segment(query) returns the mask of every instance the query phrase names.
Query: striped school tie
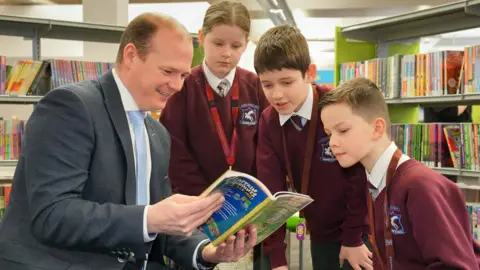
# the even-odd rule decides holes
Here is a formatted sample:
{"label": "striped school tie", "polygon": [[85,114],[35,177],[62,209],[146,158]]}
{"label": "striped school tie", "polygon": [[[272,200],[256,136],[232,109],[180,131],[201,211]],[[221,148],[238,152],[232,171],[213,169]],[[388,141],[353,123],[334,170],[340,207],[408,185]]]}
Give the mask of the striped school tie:
{"label": "striped school tie", "polygon": [[217,88],[219,92],[220,97],[221,96],[224,97],[229,85],[228,80],[224,79],[219,83],[219,84]]}
{"label": "striped school tie", "polygon": [[302,117],[298,115],[292,115],[290,118],[291,121],[294,127],[299,131],[301,131],[303,129],[304,125],[302,122]]}

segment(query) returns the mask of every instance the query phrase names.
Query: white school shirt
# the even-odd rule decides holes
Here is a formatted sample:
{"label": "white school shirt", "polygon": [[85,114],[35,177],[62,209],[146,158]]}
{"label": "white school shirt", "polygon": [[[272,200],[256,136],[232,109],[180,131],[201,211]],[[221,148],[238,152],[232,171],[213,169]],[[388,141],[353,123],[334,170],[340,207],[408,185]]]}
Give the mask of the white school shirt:
{"label": "white school shirt", "polygon": [[228,82],[227,85],[226,89],[224,89],[224,95],[226,96],[233,84],[234,78],[235,78],[236,68],[234,68],[227,74],[225,78],[222,79],[213,74],[213,73],[208,67],[205,60],[202,62],[204,73],[208,83],[216,93],[220,95],[218,88],[219,85],[222,80],[226,80]]}
{"label": "white school shirt", "polygon": [[[391,160],[395,152],[398,148],[394,142],[392,142],[379,158],[374,165],[370,174],[366,170],[367,179],[376,189],[369,188],[373,200],[375,200],[381,192],[386,186],[386,174]],[[410,159],[407,155],[403,154],[400,158],[398,163],[397,168],[404,162]]]}
{"label": "white school shirt", "polygon": [[302,125],[304,126],[306,122],[306,121],[311,119],[312,110],[313,106],[313,98],[314,100],[313,92],[314,90],[311,85],[308,85],[309,90],[305,101],[298,111],[290,114],[285,115],[283,114],[279,114],[280,125],[283,126],[293,115],[297,115],[301,117]]}

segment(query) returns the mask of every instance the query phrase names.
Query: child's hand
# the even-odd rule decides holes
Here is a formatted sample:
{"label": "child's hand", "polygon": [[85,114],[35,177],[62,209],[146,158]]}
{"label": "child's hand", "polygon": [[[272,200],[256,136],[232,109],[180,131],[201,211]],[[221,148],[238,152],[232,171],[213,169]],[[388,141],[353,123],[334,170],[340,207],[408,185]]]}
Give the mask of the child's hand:
{"label": "child's hand", "polygon": [[271,269],[273,270],[288,270],[288,268],[285,264],[285,266],[281,266],[276,268]]}
{"label": "child's hand", "polygon": [[354,270],[361,270],[363,266],[363,268],[367,270],[373,270],[372,254],[366,246],[364,245],[357,247],[348,247],[342,246],[341,248],[339,257],[340,261],[340,266],[342,267],[345,259],[347,259],[350,264]]}

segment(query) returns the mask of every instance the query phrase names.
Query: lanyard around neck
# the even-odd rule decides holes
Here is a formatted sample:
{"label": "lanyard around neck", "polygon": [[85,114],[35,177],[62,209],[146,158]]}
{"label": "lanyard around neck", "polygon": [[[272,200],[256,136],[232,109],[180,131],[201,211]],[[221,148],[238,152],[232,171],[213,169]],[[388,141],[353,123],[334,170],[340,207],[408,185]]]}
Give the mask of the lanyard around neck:
{"label": "lanyard around neck", "polygon": [[[305,151],[304,163],[304,167],[302,172],[301,193],[306,195],[307,193],[310,175],[311,161],[314,147],[313,146],[315,140],[317,121],[319,113],[318,108],[319,95],[317,90],[313,89],[314,98],[313,102],[313,106],[311,114],[311,119],[308,132],[308,136]],[[286,142],[286,138],[285,133],[284,126],[282,126],[282,136],[284,152],[284,156],[286,164],[287,174],[288,176],[286,180],[288,186],[291,190],[295,192],[295,189],[293,183],[293,175],[288,152],[288,146]],[[300,217],[303,218],[304,216],[303,209],[300,213]]]}
{"label": "lanyard around neck", "polygon": [[237,133],[236,129],[237,125],[236,124],[238,116],[239,91],[238,87],[238,83],[235,81],[232,87],[232,99],[231,101],[232,119],[234,127],[230,143],[228,143],[227,137],[222,123],[219,114],[215,99],[213,90],[210,85],[206,82],[206,94],[209,107],[212,119],[221,143],[224,153],[226,161],[230,170],[235,162],[236,149],[236,143]]}
{"label": "lanyard around neck", "polygon": [[381,270],[393,270],[394,249],[393,244],[393,237],[389,211],[388,212],[389,204],[389,189],[391,184],[391,180],[396,170],[399,161],[402,154],[401,150],[397,148],[389,164],[386,176],[386,183],[385,192],[378,194],[377,200],[381,195],[385,196],[384,205],[383,212],[384,210],[384,219],[386,219],[382,223],[384,227],[384,244],[385,250],[386,260],[384,260],[380,253],[376,240],[374,211],[373,207],[374,203],[371,195],[367,189],[369,221],[370,228],[370,232],[369,239],[372,245],[375,254],[381,266]]}

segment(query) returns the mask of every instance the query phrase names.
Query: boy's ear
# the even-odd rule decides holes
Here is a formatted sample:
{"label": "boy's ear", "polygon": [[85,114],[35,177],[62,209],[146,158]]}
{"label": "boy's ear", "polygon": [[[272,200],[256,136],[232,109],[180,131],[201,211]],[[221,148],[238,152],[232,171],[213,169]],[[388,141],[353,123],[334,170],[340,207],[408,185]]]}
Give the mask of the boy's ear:
{"label": "boy's ear", "polygon": [[201,28],[198,32],[198,39],[201,45],[205,44],[204,43],[204,37],[202,29]]}
{"label": "boy's ear", "polygon": [[386,135],[387,133],[387,127],[385,119],[381,118],[377,118],[374,120],[373,127],[374,127],[373,140],[376,141],[383,137],[383,135]]}
{"label": "boy's ear", "polygon": [[317,68],[315,64],[310,64],[308,68],[306,73],[307,77],[307,81],[310,83],[312,83],[315,79],[317,75]]}

